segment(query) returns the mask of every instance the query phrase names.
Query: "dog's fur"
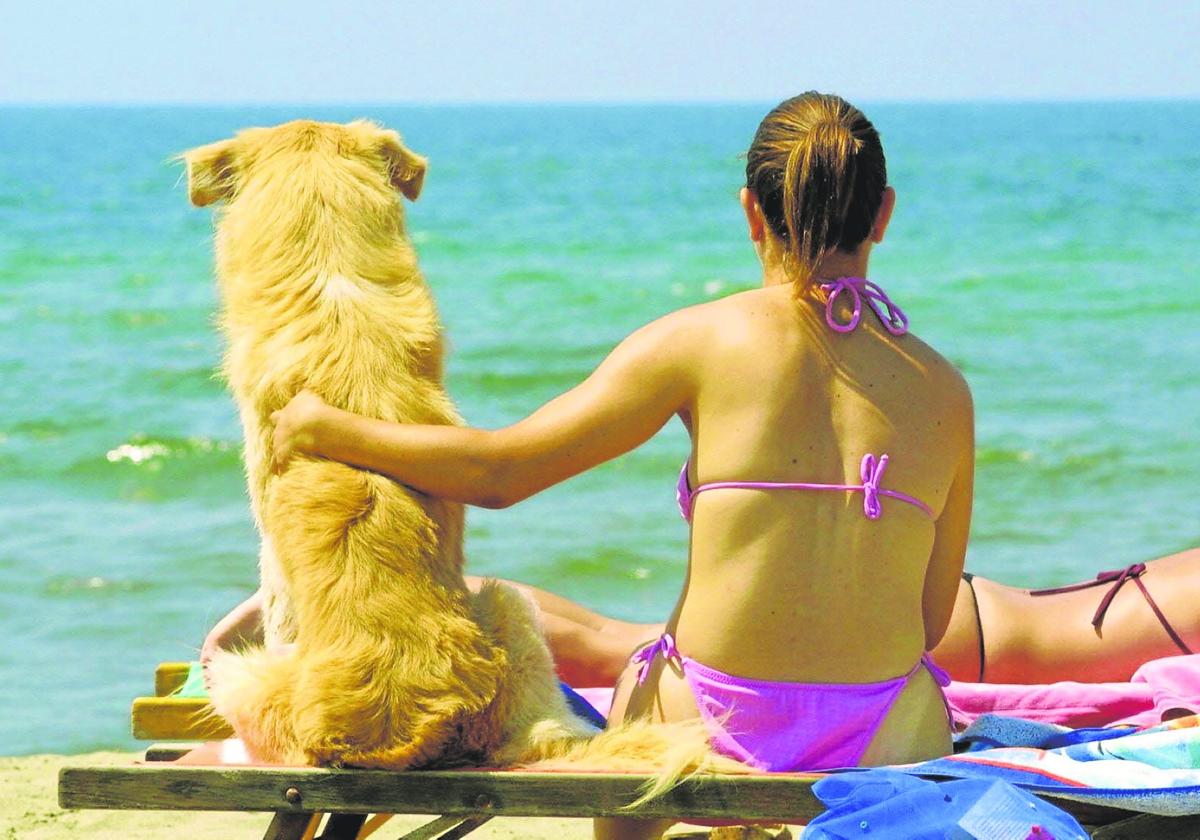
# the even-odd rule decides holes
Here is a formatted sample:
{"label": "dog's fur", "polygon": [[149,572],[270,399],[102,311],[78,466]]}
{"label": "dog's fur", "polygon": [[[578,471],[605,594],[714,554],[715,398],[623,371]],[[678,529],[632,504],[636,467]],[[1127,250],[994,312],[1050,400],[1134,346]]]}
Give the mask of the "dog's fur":
{"label": "dog's fur", "polygon": [[[257,760],[399,769],[472,763],[507,765],[555,758],[576,769],[589,766],[662,773],[662,785],[693,769],[738,766],[710,754],[699,722],[666,727],[636,724],[619,727],[588,743],[591,728],[571,714],[558,688],[551,659],[530,606],[515,590],[489,582],[473,597],[462,581],[462,505],[423,496],[381,475],[313,457],[297,457],[278,477],[269,471],[270,415],[306,387],[334,406],[389,421],[441,424],[460,422],[442,384],[442,335],[436,312],[404,230],[400,193],[414,201],[421,191],[426,162],[403,146],[399,135],[363,120],[344,125],[298,121],[271,128],[257,128],[185,153],[190,200],[199,207],[223,200],[216,231],[217,274],[222,300],[221,324],[229,343],[223,367],[241,413],[250,498],[262,539],[260,569],[265,598],[266,647],[220,656],[211,664],[212,700]],[[280,655],[272,646],[295,642]]]}

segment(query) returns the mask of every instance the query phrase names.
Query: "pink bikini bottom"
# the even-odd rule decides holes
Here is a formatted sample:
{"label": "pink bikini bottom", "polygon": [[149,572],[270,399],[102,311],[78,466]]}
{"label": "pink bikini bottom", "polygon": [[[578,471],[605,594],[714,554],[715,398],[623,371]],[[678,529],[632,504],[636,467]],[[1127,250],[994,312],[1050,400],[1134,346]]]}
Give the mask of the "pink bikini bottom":
{"label": "pink bikini bottom", "polygon": [[744,679],[718,671],[679,654],[672,636],[665,633],[654,643],[634,653],[632,661],[641,663],[637,681],[644,682],[650,664],[659,653],[680,666],[711,734],[713,749],[761,770],[783,772],[856,767],[869,744],[908,681],[923,665],[942,689],[950,683],[950,677],[925,654],[907,674],[880,682],[857,684],[798,683]]}

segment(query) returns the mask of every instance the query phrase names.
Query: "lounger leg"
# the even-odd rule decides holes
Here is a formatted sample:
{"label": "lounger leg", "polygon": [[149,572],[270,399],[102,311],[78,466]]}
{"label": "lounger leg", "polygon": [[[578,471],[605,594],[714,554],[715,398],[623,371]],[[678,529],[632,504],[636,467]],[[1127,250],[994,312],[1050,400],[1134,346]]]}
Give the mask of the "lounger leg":
{"label": "lounger leg", "polygon": [[317,840],[356,840],[360,830],[368,816],[364,814],[331,814],[323,832]]}
{"label": "lounger leg", "polygon": [[319,819],[320,815],[302,812],[281,811],[275,813],[274,817],[264,836],[264,840],[300,840],[304,835],[312,819]]}
{"label": "lounger leg", "polygon": [[458,815],[450,815],[441,817],[397,839],[400,840],[458,840],[470,833],[491,819],[489,815],[464,816]]}
{"label": "lounger leg", "polygon": [[1167,817],[1143,814],[1095,829],[1091,836],[1100,840],[1192,840],[1200,835],[1200,816]]}

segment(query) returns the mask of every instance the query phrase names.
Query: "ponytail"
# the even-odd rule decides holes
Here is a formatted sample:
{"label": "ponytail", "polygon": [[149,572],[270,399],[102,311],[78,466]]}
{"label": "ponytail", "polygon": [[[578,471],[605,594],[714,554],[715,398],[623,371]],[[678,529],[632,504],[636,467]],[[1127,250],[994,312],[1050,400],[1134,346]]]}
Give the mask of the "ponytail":
{"label": "ponytail", "polygon": [[810,92],[783,102],[763,119],[747,154],[747,187],[755,192],[770,227],[785,245],[785,266],[798,292],[807,286],[820,259],[833,248],[853,252],[869,235],[886,186],[886,164],[877,132],[864,115],[839,97]]}

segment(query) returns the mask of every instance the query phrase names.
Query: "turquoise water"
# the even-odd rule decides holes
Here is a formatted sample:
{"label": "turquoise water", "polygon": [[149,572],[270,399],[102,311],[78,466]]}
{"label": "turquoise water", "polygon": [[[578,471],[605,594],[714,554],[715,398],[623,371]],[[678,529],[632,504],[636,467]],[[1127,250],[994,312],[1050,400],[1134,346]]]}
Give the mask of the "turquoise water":
{"label": "turquoise water", "polygon": [[[256,546],[239,468],[239,430],[230,400],[213,374],[221,343],[214,331],[209,212],[191,209],[172,154],[243,128],[303,116],[341,120],[367,115],[397,128],[432,162],[424,193],[408,220],[452,340],[448,383],[469,422],[490,427],[513,421],[581,379],[627,332],[671,309],[753,286],[758,276],[735,201],[744,150],[765,107],[559,107],[0,110],[0,755],[128,746],[128,700],[149,690],[156,662],[193,656],[209,625],[254,587]],[[886,243],[876,251],[873,274],[907,310],[915,330],[961,366],[976,393],[979,452],[977,510],[967,565],[977,572],[1024,585],[1064,581],[1200,543],[1200,296],[1200,103],[888,106],[867,108],[883,134],[900,203]],[[638,451],[504,512],[471,511],[468,550],[471,569],[543,585],[622,617],[648,619],[664,616],[682,580],[687,530],[673,508],[673,484],[687,441],[673,426]]]}

